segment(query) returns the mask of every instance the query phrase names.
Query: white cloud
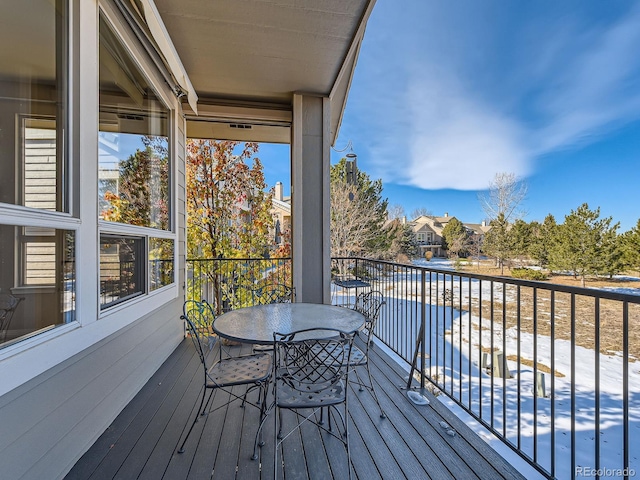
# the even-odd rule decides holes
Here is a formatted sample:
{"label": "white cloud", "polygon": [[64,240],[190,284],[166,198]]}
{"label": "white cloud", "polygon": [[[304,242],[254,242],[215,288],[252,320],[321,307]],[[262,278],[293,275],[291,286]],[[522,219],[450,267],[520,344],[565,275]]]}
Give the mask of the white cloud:
{"label": "white cloud", "polygon": [[494,179],[496,172],[510,172],[522,177],[529,172],[528,158],[521,145],[519,128],[517,124],[500,113],[483,104],[458,86],[456,81],[449,78],[439,78],[432,71],[431,75],[418,75],[413,78],[408,90],[407,101],[412,121],[408,134],[408,141],[410,145],[410,164],[404,172],[404,183],[427,189],[453,188],[463,190],[484,189]]}
{"label": "white cloud", "polygon": [[[349,133],[355,144],[366,145],[372,164],[374,177],[427,189],[450,188],[464,190],[485,189],[498,171],[524,176],[535,171],[535,161],[538,156],[584,144],[640,116],[640,56],[637,52],[640,41],[640,3],[614,21],[575,15],[553,17],[541,6],[534,16],[520,15],[516,8],[487,29],[469,20],[472,14],[463,9],[427,13],[424,4],[416,2],[414,12],[408,7],[400,12],[390,7],[377,15],[369,27],[350,100],[359,112],[357,124]],[[384,26],[384,34],[371,31]],[[487,22],[492,16],[487,13],[482,21]]]}

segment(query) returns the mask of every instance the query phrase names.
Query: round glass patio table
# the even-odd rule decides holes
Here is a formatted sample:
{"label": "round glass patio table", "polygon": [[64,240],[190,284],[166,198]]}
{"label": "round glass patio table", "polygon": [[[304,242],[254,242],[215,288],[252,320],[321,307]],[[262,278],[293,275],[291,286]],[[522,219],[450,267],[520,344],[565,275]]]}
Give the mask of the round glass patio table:
{"label": "round glass patio table", "polygon": [[[360,313],[354,310],[332,305],[305,303],[276,303],[242,308],[225,313],[216,319],[213,324],[213,329],[215,333],[224,338],[239,342],[265,345],[274,343],[273,336],[274,332],[285,334],[300,330],[323,327],[340,330],[346,332],[352,332],[362,328],[366,318]],[[324,338],[336,335],[331,331],[317,331],[297,336],[297,340]]]}

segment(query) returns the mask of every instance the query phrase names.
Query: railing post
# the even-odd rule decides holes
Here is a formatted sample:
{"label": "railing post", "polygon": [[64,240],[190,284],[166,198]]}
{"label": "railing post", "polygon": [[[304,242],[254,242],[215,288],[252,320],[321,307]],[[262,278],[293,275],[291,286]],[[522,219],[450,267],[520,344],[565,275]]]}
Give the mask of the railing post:
{"label": "railing post", "polygon": [[421,336],[422,334],[421,343],[421,348],[420,352],[421,358],[421,373],[420,377],[421,381],[421,390],[424,390],[425,386],[426,357],[425,344],[426,346],[426,285],[425,272],[426,271],[422,270],[421,275]]}

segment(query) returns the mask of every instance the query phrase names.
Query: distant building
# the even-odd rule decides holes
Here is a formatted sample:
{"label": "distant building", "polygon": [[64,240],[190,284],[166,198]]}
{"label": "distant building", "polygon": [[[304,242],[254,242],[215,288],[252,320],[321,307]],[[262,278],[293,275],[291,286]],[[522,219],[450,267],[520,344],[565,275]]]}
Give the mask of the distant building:
{"label": "distant building", "polygon": [[277,182],[274,188],[274,195],[272,201],[272,208],[271,213],[274,220],[274,229],[273,233],[274,243],[276,247],[281,245],[283,242],[287,232],[291,231],[291,197],[285,197],[282,182]]}
{"label": "distant building", "polygon": [[[431,251],[435,257],[442,257],[446,256],[446,251],[443,247],[442,232],[445,227],[454,217],[445,212],[444,216],[429,216],[423,215],[418,217],[409,223],[415,233],[420,250],[420,255],[423,256],[427,251]],[[484,221],[480,224],[470,223],[463,223],[473,241],[482,244],[485,235],[490,228]],[[406,218],[402,220],[406,221]]]}

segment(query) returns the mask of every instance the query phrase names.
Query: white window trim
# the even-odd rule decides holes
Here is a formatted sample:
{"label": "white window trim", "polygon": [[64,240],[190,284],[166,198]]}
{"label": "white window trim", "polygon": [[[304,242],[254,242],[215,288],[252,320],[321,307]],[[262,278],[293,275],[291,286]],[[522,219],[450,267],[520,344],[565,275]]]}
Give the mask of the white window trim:
{"label": "white window trim", "polygon": [[[99,235],[103,227],[98,225],[98,100],[99,96],[97,59],[99,50],[98,19],[101,11],[114,30],[123,40],[136,62],[145,57],[134,36],[119,19],[113,5],[107,2],[88,2],[77,0],[69,0],[70,50],[69,59],[69,111],[68,129],[71,133],[67,154],[70,163],[68,172],[73,183],[69,195],[70,213],[48,212],[6,204],[0,204],[2,223],[21,226],[34,225],[76,231],[76,295],[83,300],[76,303],[76,321],[61,325],[0,349],[0,396],[12,390],[115,333],[181,295],[179,253],[182,240],[178,232],[183,232],[178,216],[179,185],[180,133],[179,125],[185,122],[179,117],[180,103],[163,85],[161,76],[149,65],[140,65],[141,70],[155,87],[156,93],[170,109],[169,128],[172,157],[171,172],[171,230],[167,231],[138,227],[135,234],[174,239],[175,282],[103,311],[99,312]],[[117,233],[128,231],[128,226],[105,221],[104,232]],[[46,355],[40,348],[46,346]]]}

